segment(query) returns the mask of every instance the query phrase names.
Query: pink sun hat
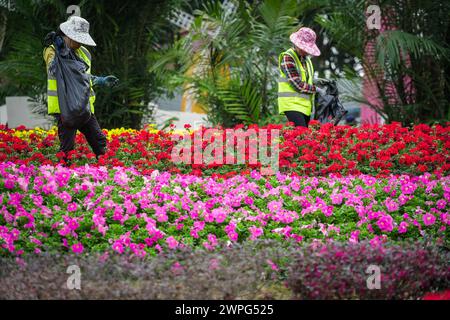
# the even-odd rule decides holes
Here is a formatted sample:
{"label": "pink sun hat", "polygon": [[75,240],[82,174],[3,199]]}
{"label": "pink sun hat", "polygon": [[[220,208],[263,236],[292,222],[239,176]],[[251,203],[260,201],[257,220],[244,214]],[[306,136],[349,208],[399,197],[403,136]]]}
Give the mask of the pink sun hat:
{"label": "pink sun hat", "polygon": [[290,35],[290,40],[293,44],[307,53],[313,56],[320,56],[321,53],[315,42],[316,42],[316,33],[312,29],[305,27],[301,27],[298,31]]}

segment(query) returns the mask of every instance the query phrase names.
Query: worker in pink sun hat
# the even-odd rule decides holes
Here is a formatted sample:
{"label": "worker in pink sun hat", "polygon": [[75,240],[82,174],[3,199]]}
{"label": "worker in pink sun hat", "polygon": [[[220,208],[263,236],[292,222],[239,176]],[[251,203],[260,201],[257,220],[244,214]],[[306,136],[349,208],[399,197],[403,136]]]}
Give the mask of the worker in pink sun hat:
{"label": "worker in pink sun hat", "polygon": [[278,81],[278,101],[279,113],[286,115],[288,121],[292,122],[297,126],[308,127],[314,103],[315,93],[326,94],[325,90],[314,85],[314,68],[310,56],[320,56],[321,53],[316,44],[316,34],[311,28],[303,27],[289,37],[293,47],[279,55],[279,63],[280,77]]}

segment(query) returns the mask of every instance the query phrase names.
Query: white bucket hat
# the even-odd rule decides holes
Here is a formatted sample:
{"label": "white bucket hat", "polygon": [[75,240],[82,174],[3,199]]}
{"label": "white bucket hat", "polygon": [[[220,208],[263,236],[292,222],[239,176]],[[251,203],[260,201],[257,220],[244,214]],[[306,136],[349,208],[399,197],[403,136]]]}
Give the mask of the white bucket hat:
{"label": "white bucket hat", "polygon": [[81,44],[89,46],[96,46],[96,44],[92,38],[89,34],[89,29],[90,25],[88,21],[83,18],[76,16],[71,16],[68,20],[60,25],[61,31],[69,38]]}

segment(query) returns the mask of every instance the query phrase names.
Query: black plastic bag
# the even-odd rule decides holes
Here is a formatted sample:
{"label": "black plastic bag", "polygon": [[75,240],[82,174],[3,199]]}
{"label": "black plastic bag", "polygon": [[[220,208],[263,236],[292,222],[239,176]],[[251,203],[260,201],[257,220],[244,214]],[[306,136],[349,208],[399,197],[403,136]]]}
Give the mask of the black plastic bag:
{"label": "black plastic bag", "polygon": [[89,101],[91,89],[90,82],[90,76],[87,72],[89,66],[71,50],[66,47],[60,50],[56,50],[55,59],[55,75],[57,80],[58,96],[62,124],[66,127],[71,128],[77,128],[81,127],[88,122],[92,115]]}
{"label": "black plastic bag", "polygon": [[341,120],[348,112],[343,106],[339,99],[337,86],[335,81],[323,81],[318,83],[327,90],[325,95],[316,94],[315,103],[315,114],[314,118],[323,124],[330,123],[337,125]]}

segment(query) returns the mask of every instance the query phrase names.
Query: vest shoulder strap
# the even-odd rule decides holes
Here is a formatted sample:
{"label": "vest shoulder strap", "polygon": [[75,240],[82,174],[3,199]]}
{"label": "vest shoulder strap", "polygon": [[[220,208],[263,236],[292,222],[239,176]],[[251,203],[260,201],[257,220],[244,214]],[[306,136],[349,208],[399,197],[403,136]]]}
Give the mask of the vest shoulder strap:
{"label": "vest shoulder strap", "polygon": [[81,46],[80,49],[84,54],[89,61],[90,64],[91,61],[91,55],[87,48],[86,48],[83,46]]}

